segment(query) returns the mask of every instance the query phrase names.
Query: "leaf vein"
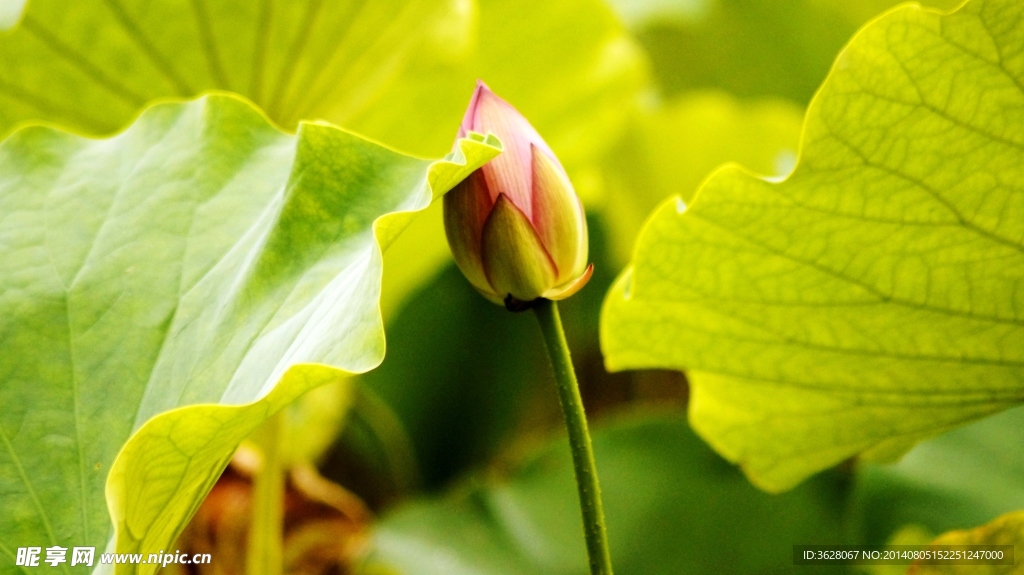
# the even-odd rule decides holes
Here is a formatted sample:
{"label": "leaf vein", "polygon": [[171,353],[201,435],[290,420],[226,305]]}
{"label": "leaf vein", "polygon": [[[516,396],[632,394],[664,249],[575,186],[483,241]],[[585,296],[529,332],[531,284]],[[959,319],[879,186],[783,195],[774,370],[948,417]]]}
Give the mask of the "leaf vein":
{"label": "leaf vein", "polygon": [[[48,516],[29,478],[19,457],[15,451],[13,446],[5,430],[0,425],[0,436],[17,470],[22,483],[26,488],[46,531],[50,541],[51,545],[56,546],[58,542]],[[65,564],[62,569],[66,573],[70,575],[68,567]]]}
{"label": "leaf vein", "polygon": [[974,312],[934,306],[901,298],[885,293],[872,284],[858,279],[820,263],[800,258],[760,241],[754,239],[700,214],[692,210],[687,212],[726,233],[742,240],[771,254],[789,261],[812,268],[824,274],[831,276],[859,287],[878,298],[882,302],[895,304],[910,308],[933,312],[945,315],[1019,326],[1024,326],[1024,320],[993,315],[978,314]]}
{"label": "leaf vein", "polygon": [[230,88],[230,83],[227,78],[227,74],[220,58],[208,13],[205,8],[204,0],[191,0],[191,2],[204,52],[210,72],[218,87],[226,90]]}
{"label": "leaf vein", "polygon": [[28,14],[22,19],[22,26],[45,44],[58,56],[73,65],[82,72],[110,92],[136,107],[142,106],[147,99],[110,77],[98,67],[64,43]]}
{"label": "leaf vein", "polygon": [[159,72],[173,84],[178,91],[180,96],[186,97],[196,93],[177,72],[170,63],[156,48],[145,35],[118,0],[105,0],[118,22],[127,33],[128,37],[138,46],[154,65]]}

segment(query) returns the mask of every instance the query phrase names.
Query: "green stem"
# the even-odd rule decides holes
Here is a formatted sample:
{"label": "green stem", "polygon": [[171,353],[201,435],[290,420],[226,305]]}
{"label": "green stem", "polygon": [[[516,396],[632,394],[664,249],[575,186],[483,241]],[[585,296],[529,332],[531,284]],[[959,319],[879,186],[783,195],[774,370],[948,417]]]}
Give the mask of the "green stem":
{"label": "green stem", "polygon": [[597,473],[583,405],[569,350],[556,303],[548,300],[540,300],[534,308],[554,370],[571,449],[583,520],[584,532],[592,575],[613,575]]}
{"label": "green stem", "polygon": [[247,553],[247,566],[246,571],[248,575],[280,575],[283,571],[283,520],[285,477],[282,448],[285,422],[282,411],[271,416],[254,434],[252,438],[262,450],[262,463],[254,479],[252,506],[252,521],[250,525]]}

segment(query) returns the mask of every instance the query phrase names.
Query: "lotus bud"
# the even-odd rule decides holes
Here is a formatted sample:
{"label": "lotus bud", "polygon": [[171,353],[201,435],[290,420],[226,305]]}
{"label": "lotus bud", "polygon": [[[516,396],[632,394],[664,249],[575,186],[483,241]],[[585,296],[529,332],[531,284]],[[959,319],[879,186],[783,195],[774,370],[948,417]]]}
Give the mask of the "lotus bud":
{"label": "lotus bud", "polygon": [[502,153],[475,172],[445,195],[443,203],[445,228],[448,242],[457,265],[474,287],[487,298],[514,311],[526,310],[538,299],[560,300],[571,296],[586,284],[592,273],[592,265],[588,265],[588,237],[583,207],[559,161],[538,133],[518,111],[479,81],[459,131],[460,138],[472,133],[497,135],[503,145]]}

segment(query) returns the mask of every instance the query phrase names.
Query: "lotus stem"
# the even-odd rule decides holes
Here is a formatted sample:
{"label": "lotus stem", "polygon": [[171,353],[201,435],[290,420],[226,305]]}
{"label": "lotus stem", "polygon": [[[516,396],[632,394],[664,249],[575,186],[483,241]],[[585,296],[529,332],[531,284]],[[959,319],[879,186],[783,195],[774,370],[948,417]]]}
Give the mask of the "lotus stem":
{"label": "lotus stem", "polygon": [[592,575],[613,575],[597,472],[583,404],[556,302],[543,299],[533,308],[539,322],[554,371],[571,449],[583,521],[584,533]]}

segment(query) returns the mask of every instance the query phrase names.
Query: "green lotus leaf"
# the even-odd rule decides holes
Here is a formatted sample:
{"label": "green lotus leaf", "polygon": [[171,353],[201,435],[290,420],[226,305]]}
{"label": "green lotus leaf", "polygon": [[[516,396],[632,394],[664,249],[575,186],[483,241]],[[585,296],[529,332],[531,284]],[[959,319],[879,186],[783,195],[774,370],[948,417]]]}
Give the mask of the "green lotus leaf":
{"label": "green lotus leaf", "polygon": [[[682,416],[630,415],[594,428],[593,441],[600,477],[612,554],[616,571],[636,575],[690,573],[744,574],[755,573],[785,573],[792,570],[792,544],[818,541],[835,543],[841,539],[841,512],[844,498],[843,479],[839,474],[824,475],[788,494],[774,497],[754,489],[735,468],[716,455],[692,433]],[[506,476],[474,477],[438,497],[421,499],[399,507],[381,519],[375,530],[372,554],[364,573],[403,575],[581,575],[589,573],[570,453],[564,437],[534,452]]]}
{"label": "green lotus leaf", "polygon": [[[146,110],[125,132],[105,140],[89,140],[45,127],[26,127],[0,143],[0,402],[0,486],[5,508],[0,520],[0,554],[25,546],[94,546],[103,551],[116,528],[116,550],[148,553],[168,549],[241,440],[271,414],[308,389],[374,368],[383,358],[384,342],[379,306],[382,252],[414,214],[497,153],[496,140],[463,140],[450,160],[433,162],[404,155],[327,124],[301,123],[295,136],[278,131],[254,106],[231,95],[212,95],[193,102],[160,104]],[[0,573],[19,569],[5,558]],[[141,565],[137,571],[152,574],[156,565]]]}
{"label": "green lotus leaf", "polygon": [[91,0],[69,3],[59,0],[30,0],[17,26],[0,36],[0,50],[5,62],[0,74],[0,134],[23,120],[45,120],[91,133],[106,133],[123,127],[149,100],[165,97],[186,97],[214,89],[234,91],[255,101],[281,126],[293,129],[299,120],[321,118],[341,123],[360,114],[376,98],[385,97],[408,63],[426,55],[448,61],[460,56],[472,19],[456,1],[386,0],[363,6],[360,2],[208,0]]}
{"label": "green lotus leaf", "polygon": [[[904,0],[658,0],[610,0],[649,54],[656,79],[665,93],[675,95],[691,90],[721,89],[740,96],[770,96],[786,98],[801,104],[808,102],[827,73],[836,54],[860,26]],[[922,0],[922,5],[951,10],[963,0]]]}
{"label": "green lotus leaf", "polygon": [[808,110],[798,166],[784,182],[756,178],[736,166],[719,170],[703,185],[689,209],[677,198],[655,211],[638,240],[633,264],[609,295],[603,315],[602,341],[611,369],[662,367],[688,370],[693,388],[689,414],[694,428],[726,458],[740,463],[755,483],[769,490],[787,489],[812,473],[861,453],[883,460],[902,453],[921,439],[1024,402],[1024,196],[1020,189],[1024,176],[1024,4],[1010,0],[974,0],[949,16],[913,5],[897,9],[864,28],[843,52]]}

